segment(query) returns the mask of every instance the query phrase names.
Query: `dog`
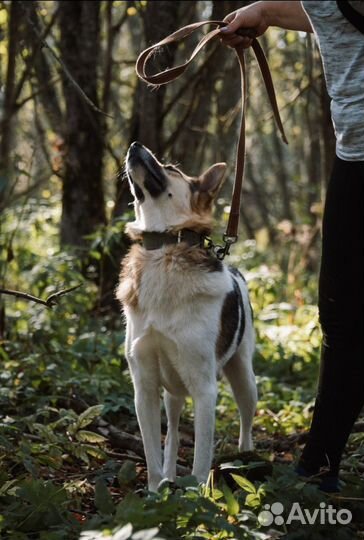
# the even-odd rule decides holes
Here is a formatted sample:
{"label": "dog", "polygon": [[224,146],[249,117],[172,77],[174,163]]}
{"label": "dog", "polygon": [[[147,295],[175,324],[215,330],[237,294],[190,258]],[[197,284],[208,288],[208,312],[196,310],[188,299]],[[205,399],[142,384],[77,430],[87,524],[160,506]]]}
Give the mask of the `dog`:
{"label": "dog", "polygon": [[[126,230],[134,243],[123,261],[116,296],[122,305],[126,320],[126,336],[125,349],[134,387],[136,412],[144,446],[148,472],[148,489],[156,492],[161,481],[175,481],[178,446],[178,424],[186,396],[191,395],[194,404],[195,436],[194,459],[192,473],[199,482],[206,482],[212,465],[218,375],[222,371],[230,383],[240,414],[239,451],[248,451],[253,449],[252,424],[257,402],[257,389],[252,365],[255,337],[246,282],[238,270],[227,266],[205,247],[205,237],[211,232],[213,203],[222,184],[226,168],[226,163],[218,163],[212,166],[199,177],[190,177],[173,165],[163,165],[146,147],[135,141],[129,148],[126,159],[126,173],[134,201],[135,221],[128,223]],[[164,387],[164,401],[168,426],[162,463],[160,396],[160,387]]]}

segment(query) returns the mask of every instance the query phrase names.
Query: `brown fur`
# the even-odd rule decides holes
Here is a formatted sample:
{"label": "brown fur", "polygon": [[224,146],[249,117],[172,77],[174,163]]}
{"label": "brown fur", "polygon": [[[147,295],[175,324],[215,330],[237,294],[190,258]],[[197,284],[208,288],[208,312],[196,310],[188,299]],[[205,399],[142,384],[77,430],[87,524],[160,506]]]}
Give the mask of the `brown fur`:
{"label": "brown fur", "polygon": [[208,252],[206,249],[193,247],[187,247],[184,243],[174,246],[170,246],[166,249],[164,257],[165,259],[166,271],[170,271],[174,265],[177,258],[178,264],[181,271],[190,269],[191,267],[210,272],[222,271],[222,263]]}
{"label": "brown fur", "polygon": [[118,298],[123,304],[134,308],[138,308],[138,292],[140,288],[141,279],[146,259],[144,251],[140,245],[134,244],[123,260],[120,275],[120,280]]}
{"label": "brown fur", "polygon": [[[120,276],[118,298],[122,303],[135,309],[138,307],[139,293],[143,271],[148,259],[152,252],[146,252],[142,246],[134,244],[123,261]],[[206,272],[213,272],[222,271],[222,263],[212,255],[205,249],[199,249],[186,246],[186,244],[182,243],[180,244],[166,247],[162,256],[165,269],[166,272],[175,271],[176,260],[181,272],[192,268],[198,268]]]}

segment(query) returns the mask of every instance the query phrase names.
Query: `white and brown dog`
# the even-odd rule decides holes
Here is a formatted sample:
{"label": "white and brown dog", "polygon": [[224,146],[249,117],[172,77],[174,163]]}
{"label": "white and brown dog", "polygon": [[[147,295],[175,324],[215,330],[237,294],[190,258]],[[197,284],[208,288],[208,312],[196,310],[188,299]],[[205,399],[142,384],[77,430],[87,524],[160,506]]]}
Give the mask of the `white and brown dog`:
{"label": "white and brown dog", "polygon": [[[147,461],[149,490],[155,491],[163,479],[174,480],[176,475],[179,419],[186,395],[191,395],[194,403],[195,429],[195,450],[192,474],[204,483],[207,479],[212,461],[218,372],[222,369],[231,385],[240,413],[239,451],[252,450],[252,423],[256,408],[257,392],[252,363],[255,339],[246,283],[238,271],[225,265],[203,246],[203,237],[211,232],[213,202],[222,183],[226,167],[224,163],[215,164],[199,177],[189,177],[174,166],[161,164],[147,148],[136,142],[130,146],[126,161],[126,169],[134,201],[136,220],[127,226],[128,233],[135,243],[123,262],[117,297],[123,306],[127,324],[126,339],[126,354],[135,389],[135,404]],[[162,464],[161,437],[160,388],[164,387],[164,398],[168,427]]]}

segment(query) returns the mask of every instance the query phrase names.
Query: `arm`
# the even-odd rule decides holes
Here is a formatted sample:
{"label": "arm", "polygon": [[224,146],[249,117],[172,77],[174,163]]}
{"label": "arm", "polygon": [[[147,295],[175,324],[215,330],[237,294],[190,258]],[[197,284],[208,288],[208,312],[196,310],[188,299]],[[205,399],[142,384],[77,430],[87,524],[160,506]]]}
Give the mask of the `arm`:
{"label": "arm", "polygon": [[222,40],[226,45],[233,46],[242,43],[245,47],[250,46],[251,42],[250,38],[242,38],[234,33],[239,28],[254,28],[257,32],[257,36],[261,35],[271,26],[277,26],[284,29],[312,32],[312,28],[309,20],[302,6],[300,1],[292,0],[286,1],[260,1],[237,10],[226,16],[224,20],[229,23],[227,27],[221,29],[221,36]]}

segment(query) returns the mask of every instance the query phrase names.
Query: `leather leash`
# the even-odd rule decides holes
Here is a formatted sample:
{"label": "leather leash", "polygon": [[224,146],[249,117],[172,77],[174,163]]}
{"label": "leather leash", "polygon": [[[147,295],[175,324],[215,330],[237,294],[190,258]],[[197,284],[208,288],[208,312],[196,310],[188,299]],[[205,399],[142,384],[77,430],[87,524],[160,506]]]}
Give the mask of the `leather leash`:
{"label": "leather leash", "polygon": [[[212,40],[221,36],[220,28],[227,25],[225,21],[212,20],[198,22],[182,27],[157,43],[144,50],[139,56],[136,63],[136,72],[141,79],[152,86],[157,86],[171,82],[181,75],[205,45]],[[215,253],[219,259],[223,259],[229,252],[230,246],[237,241],[240,213],[240,205],[245,159],[245,127],[246,105],[246,72],[244,54],[244,48],[240,44],[234,48],[239,62],[241,82],[242,108],[240,131],[236,153],[235,176],[229,217],[226,231],[223,236],[224,246],[217,246]],[[146,64],[158,48],[182,40],[206,24],[218,26],[206,34],[199,42],[186,62],[153,75],[147,75],[145,71]],[[263,50],[256,38],[256,33],[254,29],[240,29],[235,33],[252,39],[252,47],[259,65],[276,122],[284,142],[288,144],[284,131],[277,104],[274,87],[268,63]]]}

